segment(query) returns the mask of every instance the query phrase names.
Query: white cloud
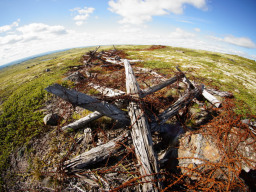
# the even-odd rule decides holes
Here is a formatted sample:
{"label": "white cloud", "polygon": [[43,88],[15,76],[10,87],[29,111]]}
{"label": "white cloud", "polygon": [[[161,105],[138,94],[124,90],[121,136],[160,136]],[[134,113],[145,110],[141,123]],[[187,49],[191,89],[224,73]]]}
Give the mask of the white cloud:
{"label": "white cloud", "polygon": [[76,22],[76,25],[80,26],[87,20],[91,13],[93,13],[95,9],[91,7],[84,7],[83,9],[79,8],[75,8],[70,11],[75,12],[76,12],[77,15],[73,18]]}
{"label": "white cloud", "polygon": [[0,33],[6,32],[12,30],[12,28],[20,26],[19,25],[20,19],[18,19],[18,20],[9,25],[0,26]]}
{"label": "white cloud", "polygon": [[14,34],[3,36],[5,37],[0,37],[0,65],[19,59],[41,53],[68,48],[86,46],[120,44],[142,44],[147,45],[158,44],[198,49],[221,52],[225,53],[236,54],[251,58],[253,57],[243,52],[224,42],[223,39],[216,37],[202,37],[202,35],[198,36],[197,32],[191,32],[180,28],[176,28],[168,34],[164,33],[153,32],[149,27],[145,28],[131,25],[122,25],[119,31],[117,27],[112,30],[107,31],[105,30],[102,31],[98,30],[93,33],[88,33],[72,31],[68,30],[62,26],[52,26],[41,23],[34,23],[27,25],[17,28]]}
{"label": "white cloud", "polygon": [[136,24],[138,25],[151,20],[153,15],[154,16],[165,15],[171,13],[178,14],[182,14],[185,8],[185,4],[188,4],[193,6],[199,9],[204,9],[206,6],[206,0],[157,0],[159,1],[153,0],[110,0],[109,3],[110,8],[109,9],[110,11],[115,13],[123,17],[123,19],[119,22],[121,23]]}
{"label": "white cloud", "polygon": [[195,28],[194,29],[196,32],[200,32],[202,30],[199,28]]}
{"label": "white cloud", "polygon": [[211,38],[215,40],[225,42],[238,46],[248,48],[254,49],[255,47],[256,49],[256,45],[250,38],[246,37],[236,37],[232,35],[228,35],[230,36],[227,36],[223,38],[212,36],[208,36]]}
{"label": "white cloud", "polygon": [[47,40],[52,38],[53,37],[64,35],[68,33],[68,31],[62,26],[58,25],[54,26],[50,26],[42,23],[31,23],[31,24],[19,27],[14,31],[13,31],[11,35],[7,35],[0,37],[0,45],[13,44],[13,43],[22,42],[26,42],[43,39]]}
{"label": "white cloud", "polygon": [[246,37],[240,37],[228,36],[223,39],[224,41],[229,43],[232,44],[243,47],[248,48],[256,48],[256,44],[250,39]]}
{"label": "white cloud", "polygon": [[195,36],[195,34],[193,33],[188,32],[183,30],[180,28],[176,28],[174,32],[173,32],[168,36],[172,39],[183,39],[185,40],[190,38],[194,38]]}

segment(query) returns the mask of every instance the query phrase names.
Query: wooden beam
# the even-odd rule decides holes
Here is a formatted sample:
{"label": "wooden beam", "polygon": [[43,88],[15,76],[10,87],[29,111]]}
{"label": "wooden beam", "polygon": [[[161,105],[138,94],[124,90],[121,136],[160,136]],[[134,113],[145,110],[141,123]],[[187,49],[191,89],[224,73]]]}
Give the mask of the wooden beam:
{"label": "wooden beam", "polygon": [[[142,187],[143,191],[158,191],[158,188],[161,188],[161,183],[156,181],[158,177],[157,174],[159,171],[157,159],[156,155],[153,149],[153,144],[151,135],[150,128],[148,121],[144,113],[143,106],[142,102],[138,102],[130,101],[128,109],[128,113],[131,119],[132,131],[131,133],[134,147],[135,147],[135,151],[138,162],[140,165],[140,172],[141,176],[144,176],[141,181],[145,182]],[[126,86],[127,94],[129,94],[139,99],[141,95],[141,91],[135,77],[134,73],[128,60],[125,60],[124,62],[126,77]]]}
{"label": "wooden beam", "polygon": [[100,112],[96,111],[92,113],[91,113],[84,117],[67,125],[63,127],[62,128],[63,131],[73,131],[83,127],[84,126],[88,123],[99,118],[103,116]]}
{"label": "wooden beam", "polygon": [[64,169],[66,169],[74,173],[75,172],[80,171],[86,167],[93,164],[97,163],[106,159],[112,154],[116,153],[121,147],[123,145],[119,145],[118,142],[123,142],[124,139],[128,137],[129,130],[128,132],[127,130],[117,137],[118,138],[113,139],[106,143],[99,146],[95,147],[90,150],[83,153],[69,160],[64,163]]}
{"label": "wooden beam", "polygon": [[93,111],[97,111],[104,115],[105,115],[116,120],[118,120],[126,124],[130,122],[129,119],[124,111],[120,110],[117,106],[108,103],[104,101],[101,101],[97,99],[83,93],[78,92],[75,90],[68,89],[58,84],[53,85],[46,88],[47,91],[58,96],[76,106],[79,106],[88,110]]}
{"label": "wooden beam", "polygon": [[155,86],[149,88],[142,91],[141,97],[144,97],[157,91],[162,89],[167,86],[174,83],[183,77],[185,76],[183,75],[185,74],[181,73],[176,76],[167,80],[162,83]]}

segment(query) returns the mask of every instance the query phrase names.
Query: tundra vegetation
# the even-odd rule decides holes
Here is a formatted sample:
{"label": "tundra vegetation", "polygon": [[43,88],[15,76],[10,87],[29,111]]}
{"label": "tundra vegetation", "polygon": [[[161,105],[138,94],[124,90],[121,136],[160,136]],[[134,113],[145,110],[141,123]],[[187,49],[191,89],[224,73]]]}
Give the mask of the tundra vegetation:
{"label": "tundra vegetation", "polygon": [[[74,110],[75,106],[64,102],[60,103],[55,97],[44,89],[56,82],[67,88],[74,88],[76,85],[71,81],[63,79],[69,72],[84,64],[81,59],[84,53],[95,48],[91,47],[89,48],[78,48],[43,56],[26,61],[19,64],[7,67],[0,70],[0,147],[0,155],[1,189],[6,190],[11,187],[14,191],[17,180],[23,182],[44,182],[48,179],[47,184],[48,188],[56,188],[63,183],[62,173],[55,174],[44,173],[45,167],[52,167],[52,172],[56,172],[55,165],[62,163],[63,158],[67,156],[69,151],[73,146],[76,140],[80,138],[83,132],[73,132],[70,137],[58,130],[61,126],[85,116],[91,112],[84,110]],[[131,59],[142,60],[136,66],[152,69],[166,77],[172,77],[175,73],[175,66],[180,66],[180,69],[185,72],[188,78],[197,82],[218,90],[230,92],[234,95],[232,107],[232,115],[238,116],[242,119],[256,116],[256,62],[239,56],[198,50],[165,46],[149,46],[143,45],[139,46],[119,45],[115,49],[122,50],[126,58]],[[43,118],[47,109],[47,105],[58,102],[59,107],[64,107],[63,111],[70,107],[69,112],[62,113],[64,117],[61,121],[58,127],[46,126],[43,122]],[[104,130],[110,128],[113,124],[113,120],[107,117],[103,117],[94,122],[90,123],[91,128],[95,127],[94,136],[102,132],[104,138]],[[113,75],[111,71],[99,66],[95,66],[88,70],[92,74],[97,73],[112,76],[111,80],[105,83],[106,88],[119,81],[123,81],[117,76]],[[97,96],[99,93],[95,88],[87,87],[79,90],[90,95]],[[159,95],[167,98],[171,95],[179,95],[179,91],[166,89]],[[14,170],[13,161],[22,159],[25,168],[21,170]],[[129,173],[130,177],[136,179],[131,170],[123,165],[117,166],[123,166],[123,170]],[[38,153],[43,139],[47,146],[42,153]],[[190,127],[196,123],[191,119],[183,123]],[[99,51],[113,49],[113,46],[102,46]],[[90,149],[85,147],[85,148],[78,150],[72,156],[78,155],[83,150]],[[104,180],[95,185],[105,185]],[[198,110],[197,104],[194,104],[194,110]],[[206,100],[205,107],[211,106]]]}

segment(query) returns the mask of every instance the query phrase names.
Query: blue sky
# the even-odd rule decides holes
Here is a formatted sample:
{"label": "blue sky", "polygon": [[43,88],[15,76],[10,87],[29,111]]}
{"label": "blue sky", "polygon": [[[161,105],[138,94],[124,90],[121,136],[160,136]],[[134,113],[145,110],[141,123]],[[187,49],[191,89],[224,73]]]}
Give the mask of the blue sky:
{"label": "blue sky", "polygon": [[19,59],[48,51],[58,50],[67,48],[96,45],[113,44],[159,44],[207,50],[240,55],[252,59],[256,60],[256,22],[256,0],[250,0],[145,0],[32,0],[0,0],[0,65]]}

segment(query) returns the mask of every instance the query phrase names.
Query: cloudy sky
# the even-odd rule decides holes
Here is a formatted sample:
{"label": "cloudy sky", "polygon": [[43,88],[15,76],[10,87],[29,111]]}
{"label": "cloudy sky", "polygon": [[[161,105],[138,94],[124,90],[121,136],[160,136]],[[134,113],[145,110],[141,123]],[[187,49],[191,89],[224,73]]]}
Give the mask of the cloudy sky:
{"label": "cloudy sky", "polygon": [[131,44],[158,44],[192,48],[235,54],[243,56],[252,59],[256,59],[256,0],[0,0],[0,65],[19,59],[41,53],[68,48],[94,45]]}

